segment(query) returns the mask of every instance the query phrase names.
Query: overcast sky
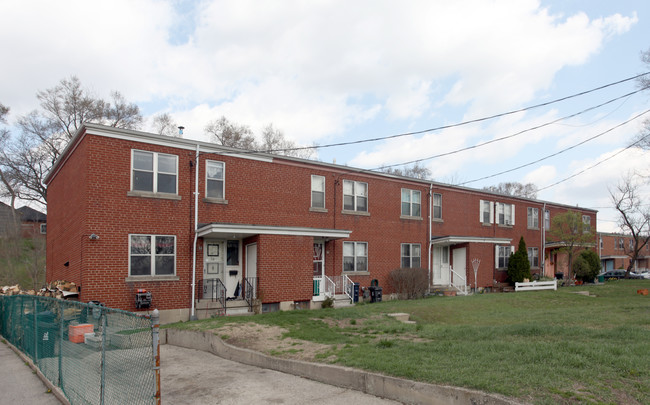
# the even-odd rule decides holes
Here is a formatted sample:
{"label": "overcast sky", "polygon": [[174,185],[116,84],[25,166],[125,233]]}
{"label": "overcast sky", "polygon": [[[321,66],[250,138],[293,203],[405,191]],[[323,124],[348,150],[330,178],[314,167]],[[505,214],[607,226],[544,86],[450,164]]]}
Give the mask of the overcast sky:
{"label": "overcast sky", "polygon": [[[622,80],[650,70],[640,59],[640,52],[650,49],[650,1],[530,0],[476,1],[158,1],[154,0],[68,1],[0,1],[0,48],[3,60],[0,102],[11,107],[10,122],[38,107],[35,92],[55,86],[62,79],[75,75],[98,96],[107,98],[112,90],[120,91],[128,100],[139,105],[147,118],[166,111],[185,127],[185,138],[205,140],[205,123],[222,115],[257,132],[270,122],[297,143],[325,145],[453,126],[416,135],[318,150],[318,160],[369,169],[422,159],[436,180],[478,188],[508,181],[533,182],[540,188],[539,199],[599,209],[599,231],[616,231],[608,190],[630,170],[650,171],[649,153],[627,148],[649,114],[620,125],[650,108],[650,92],[637,93],[568,119],[548,124],[637,90],[636,82],[630,81],[576,98],[469,125],[452,126],[461,122],[528,107]],[[513,137],[459,153],[451,152],[522,132]],[[591,141],[550,158],[526,165],[593,137]],[[607,161],[557,185],[546,188],[609,157]],[[495,175],[523,165],[521,169]]]}

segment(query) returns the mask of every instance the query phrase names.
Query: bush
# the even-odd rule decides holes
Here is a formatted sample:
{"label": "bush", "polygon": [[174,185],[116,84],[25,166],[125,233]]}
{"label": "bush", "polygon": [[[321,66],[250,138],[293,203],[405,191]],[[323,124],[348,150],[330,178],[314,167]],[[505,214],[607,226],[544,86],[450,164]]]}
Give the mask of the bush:
{"label": "bush", "polygon": [[321,308],[325,309],[326,308],[334,308],[334,299],[331,297],[327,297],[326,299],[322,301]]}
{"label": "bush", "polygon": [[592,250],[583,250],[574,261],[572,269],[577,279],[581,280],[584,282],[592,282],[600,272],[602,267],[598,254]]}
{"label": "bush", "polygon": [[525,279],[531,279],[530,264],[528,258],[526,245],[523,236],[520,239],[518,248],[516,252],[510,256],[507,270],[508,278],[511,283],[521,282]]}
{"label": "bush", "polygon": [[428,272],[426,269],[418,268],[401,268],[391,271],[389,277],[389,282],[395,292],[398,293],[401,299],[414,299],[423,297],[428,289]]}

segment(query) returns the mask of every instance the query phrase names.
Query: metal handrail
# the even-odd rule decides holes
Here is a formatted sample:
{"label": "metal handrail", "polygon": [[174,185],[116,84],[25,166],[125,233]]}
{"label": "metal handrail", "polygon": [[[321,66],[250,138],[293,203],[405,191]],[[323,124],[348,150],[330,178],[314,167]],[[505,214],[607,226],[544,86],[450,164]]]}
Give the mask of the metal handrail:
{"label": "metal handrail", "polygon": [[325,295],[328,297],[334,297],[336,292],[336,284],[332,279],[325,275],[323,275],[324,286],[323,290]]}
{"label": "metal handrail", "polygon": [[244,292],[243,296],[248,304],[249,310],[251,313],[253,310],[253,304],[256,297],[257,283],[257,277],[249,277],[244,279]]}
{"label": "metal handrail", "polygon": [[342,275],[341,277],[343,282],[342,281],[343,287],[343,292],[351,299],[349,300],[353,300],[353,296],[352,287],[353,284],[351,279],[346,275]]}
{"label": "metal handrail", "polygon": [[[461,275],[461,274],[454,271],[452,266],[449,266],[450,272],[450,284],[460,292],[461,292],[466,295],[467,295],[467,285],[466,278]],[[458,283],[455,282],[455,277],[453,276],[457,276],[461,281],[462,279],[462,284]],[[459,287],[459,286],[459,285],[463,287]]]}
{"label": "metal handrail", "polygon": [[223,309],[225,315],[226,311],[226,288],[223,282],[219,279],[207,279],[203,280],[200,280],[200,287],[203,293],[201,296],[204,298],[208,297],[211,301],[215,302],[219,302]]}

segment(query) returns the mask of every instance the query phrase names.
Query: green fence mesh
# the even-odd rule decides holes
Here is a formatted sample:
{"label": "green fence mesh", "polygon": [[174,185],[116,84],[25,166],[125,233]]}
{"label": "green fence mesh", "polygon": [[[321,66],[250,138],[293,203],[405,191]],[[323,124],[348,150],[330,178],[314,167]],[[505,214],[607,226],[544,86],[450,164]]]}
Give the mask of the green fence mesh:
{"label": "green fence mesh", "polygon": [[15,296],[0,296],[0,333],[8,341],[29,356],[49,381],[60,388],[72,404],[156,404],[156,379],[154,365],[154,353],[152,333],[152,322],[150,317],[96,305],[36,296],[19,295]]}

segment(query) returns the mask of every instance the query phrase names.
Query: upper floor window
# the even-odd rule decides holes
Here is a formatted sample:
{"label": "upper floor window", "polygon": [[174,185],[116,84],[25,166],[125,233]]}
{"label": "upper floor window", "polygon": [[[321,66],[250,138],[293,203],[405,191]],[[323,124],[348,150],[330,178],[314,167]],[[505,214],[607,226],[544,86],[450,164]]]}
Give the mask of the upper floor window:
{"label": "upper floor window", "polygon": [[583,233],[589,233],[591,229],[591,217],[587,215],[583,215],[582,217],[583,227]]}
{"label": "upper floor window", "polygon": [[46,234],[46,232],[47,224],[40,224],[40,233],[42,234]]}
{"label": "upper floor window", "polygon": [[135,276],[175,275],[175,265],[176,237],[171,235],[130,235],[129,248],[129,275]]}
{"label": "upper floor window", "polygon": [[620,250],[624,250],[624,240],[625,239],[621,238],[619,239],[618,240],[618,249]]}
{"label": "upper floor window", "polygon": [[515,225],[514,214],[514,204],[496,203],[496,209],[497,215],[496,220],[499,225]]}
{"label": "upper floor window", "polygon": [[550,218],[550,210],[545,210],[544,213],[544,226],[546,230],[549,230],[551,221]]}
{"label": "upper floor window", "polygon": [[343,180],[343,209],[349,211],[368,212],[368,184],[364,182],[360,182],[347,180]]}
{"label": "upper floor window", "polygon": [[343,271],[348,272],[356,271],[357,272],[368,272],[368,247],[366,242],[343,242]]}
{"label": "upper floor window", "polygon": [[313,175],[311,177],[311,207],[316,208],[325,209],[325,176]]}
{"label": "upper floor window", "polygon": [[403,243],[401,246],[401,268],[421,268],[421,258],[420,260],[421,253],[420,244],[416,244]]}
{"label": "upper floor window", "polygon": [[484,224],[489,224],[493,223],[494,209],[494,204],[493,202],[481,200],[480,203],[480,221]]}
{"label": "upper floor window", "polygon": [[436,219],[442,219],[442,195],[438,193],[433,193],[433,218]]}
{"label": "upper floor window", "polygon": [[132,190],[159,193],[177,194],[177,163],[178,157],[174,155],[145,151],[133,150],[132,157]]}
{"label": "upper floor window", "polygon": [[599,241],[600,249],[603,249],[603,239],[601,235]]}
{"label": "upper floor window", "polygon": [[537,208],[528,207],[527,210],[527,214],[528,228],[536,229],[539,228],[539,209]]}
{"label": "upper floor window", "polygon": [[628,242],[628,248],[630,252],[633,252],[634,250],[634,241],[633,239],[629,239]]}
{"label": "upper floor window", "polygon": [[212,161],[208,160],[206,163],[206,198],[224,199],[225,193],[224,187],[225,181],[224,182],[225,163],[217,161]]}
{"label": "upper floor window", "polygon": [[539,267],[539,249],[536,247],[528,247],[527,249],[528,259],[531,267]]}
{"label": "upper floor window", "polygon": [[421,192],[416,190],[402,189],[401,192],[401,215],[404,216],[421,217]]}

